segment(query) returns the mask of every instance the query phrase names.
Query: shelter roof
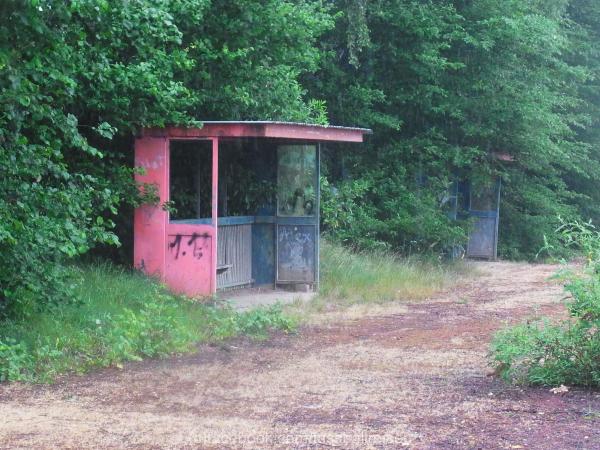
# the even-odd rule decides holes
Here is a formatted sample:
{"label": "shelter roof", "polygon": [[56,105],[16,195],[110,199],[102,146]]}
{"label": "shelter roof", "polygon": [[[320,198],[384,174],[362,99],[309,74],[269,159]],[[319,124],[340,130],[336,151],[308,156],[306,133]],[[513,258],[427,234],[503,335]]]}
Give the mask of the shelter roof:
{"label": "shelter roof", "polygon": [[314,141],[363,142],[364,135],[373,133],[371,129],[334,126],[330,126],[290,122],[264,121],[203,121],[203,127],[181,127],[145,128],[141,130],[141,136],[150,137],[163,137],[172,139],[211,138],[217,137],[224,138],[276,138],[293,140]]}

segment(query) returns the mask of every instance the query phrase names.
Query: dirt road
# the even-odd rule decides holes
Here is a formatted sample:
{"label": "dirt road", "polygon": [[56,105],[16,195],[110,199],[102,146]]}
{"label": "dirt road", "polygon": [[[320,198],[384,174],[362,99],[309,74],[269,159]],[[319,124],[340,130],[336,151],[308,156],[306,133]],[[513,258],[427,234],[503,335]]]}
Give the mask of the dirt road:
{"label": "dirt road", "polygon": [[508,321],[522,320],[536,312],[561,314],[562,287],[547,281],[556,266],[501,263],[478,264],[483,276],[425,302],[386,307],[371,316],[303,329],[298,336],[278,336],[265,343],[236,342],[223,347],[202,347],[196,356],[127,365],[124,370],[107,370],[83,377],[71,377],[53,386],[0,385],[0,448],[317,448],[322,449],[411,448],[600,449],[600,394],[575,389],[564,395],[551,394],[548,389],[521,389],[507,386],[490,374],[486,355],[491,334]]}

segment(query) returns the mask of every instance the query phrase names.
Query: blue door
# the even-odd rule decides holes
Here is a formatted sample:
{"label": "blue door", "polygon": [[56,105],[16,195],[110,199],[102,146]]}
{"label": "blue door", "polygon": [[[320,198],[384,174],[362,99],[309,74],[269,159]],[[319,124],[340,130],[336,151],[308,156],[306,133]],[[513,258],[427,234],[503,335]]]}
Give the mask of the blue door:
{"label": "blue door", "polygon": [[469,195],[469,215],[475,219],[474,227],[470,234],[467,249],[467,256],[473,258],[479,258],[493,260],[497,257],[500,193],[501,193],[501,180],[498,178],[491,181],[485,182],[479,182],[472,180],[470,184]]}
{"label": "blue door", "polygon": [[276,251],[276,284],[303,284],[316,285],[318,281],[319,223],[319,163],[318,146],[314,144],[296,144],[294,145],[279,145],[277,149],[278,166],[277,181]]}

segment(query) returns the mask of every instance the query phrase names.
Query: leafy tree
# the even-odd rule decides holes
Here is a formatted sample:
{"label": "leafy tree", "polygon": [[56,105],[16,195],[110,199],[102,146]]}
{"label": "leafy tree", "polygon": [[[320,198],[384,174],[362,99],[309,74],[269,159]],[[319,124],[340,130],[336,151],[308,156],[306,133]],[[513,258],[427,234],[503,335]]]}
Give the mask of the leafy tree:
{"label": "leafy tree", "polygon": [[364,209],[359,215],[371,217],[367,235],[364,224],[355,223],[336,228],[331,226],[326,215],[325,224],[333,234],[364,245],[387,246],[399,250],[432,249],[439,251],[464,240],[463,230],[448,219],[442,206],[454,169],[469,163],[474,152],[467,148],[461,149],[448,139],[440,125],[455,111],[449,100],[447,75],[460,69],[463,65],[447,53],[451,45],[464,36],[461,18],[451,5],[395,0],[374,2],[359,2],[362,16],[352,12],[357,8],[353,2],[334,2],[340,17],[335,31],[328,34],[322,47],[327,59],[318,77],[310,81],[314,90],[325,95],[332,122],[373,127],[374,134],[368,145],[356,150],[338,149],[329,160],[331,181],[343,192],[349,188],[348,179],[358,180],[361,200],[356,207]]}
{"label": "leafy tree", "polygon": [[98,176],[104,155],[99,146],[118,131],[130,131],[141,125],[188,121],[186,108],[192,105],[194,97],[181,83],[173,80],[171,75],[186,62],[185,52],[178,49],[181,36],[174,24],[169,22],[170,15],[157,8],[148,10],[142,2],[125,2],[115,6],[109,2],[9,1],[0,5],[0,68],[0,210],[0,292],[5,304],[57,301],[65,298],[64,259],[85,253],[97,243],[117,243],[116,236],[111,232],[112,222],[102,217],[107,211],[112,213],[123,198],[125,180],[130,179],[131,171],[116,165],[111,166],[112,178],[123,180],[115,187],[107,177]]}
{"label": "leafy tree", "polygon": [[[98,244],[118,244],[113,225],[118,209],[138,201],[132,178],[131,137],[141,126],[188,125],[201,118],[262,118],[308,120],[312,115],[323,116],[316,103],[307,101],[296,77],[317,68],[318,54],[312,45],[332,20],[318,2],[231,2],[203,0],[72,0],[7,0],[0,5],[0,286],[1,304],[25,313],[31,307],[69,298],[65,260],[85,253]],[[127,221],[120,220],[120,234],[127,236]]]}
{"label": "leafy tree", "polygon": [[[328,34],[322,48],[328,59],[311,87],[314,92],[329,93],[326,97],[332,121],[375,127],[375,136],[367,146],[347,157],[339,150],[332,159],[330,182],[342,186],[348,177],[362,186],[361,180],[379,179],[376,186],[394,183],[394,188],[363,192],[364,208],[381,221],[377,240],[402,249],[406,241],[432,245],[438,243],[452,244],[461,238],[459,231],[444,219],[443,198],[452,178],[503,178],[505,188],[501,210],[501,250],[505,256],[533,256],[542,245],[541,235],[550,233],[557,225],[557,216],[598,218],[596,181],[598,170],[597,134],[597,77],[598,9],[592,1],[538,1],[382,0],[378,1],[340,0],[331,2],[339,17],[334,31]],[[343,230],[344,239],[360,239],[365,232],[360,228]],[[515,160],[509,164],[495,157],[499,154],[510,154]],[[409,216],[399,224],[396,220],[400,206]]]}
{"label": "leafy tree", "polygon": [[319,36],[327,29],[333,26],[332,18],[320,4],[314,1],[248,0],[212,0],[210,11],[200,20],[186,20],[187,8],[182,8],[179,22],[188,56],[194,61],[196,68],[184,76],[185,84],[200,97],[193,110],[196,117],[215,120],[278,120],[311,121],[318,112],[313,103],[305,101],[305,88],[298,82],[301,75],[314,72],[319,66],[320,54],[316,45]]}

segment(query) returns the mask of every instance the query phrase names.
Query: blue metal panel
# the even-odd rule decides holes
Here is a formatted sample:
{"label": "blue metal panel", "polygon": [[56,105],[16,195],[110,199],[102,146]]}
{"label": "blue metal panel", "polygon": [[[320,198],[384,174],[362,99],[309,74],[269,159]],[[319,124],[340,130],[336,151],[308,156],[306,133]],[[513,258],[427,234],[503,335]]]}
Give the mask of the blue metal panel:
{"label": "blue metal panel", "polygon": [[316,225],[318,222],[318,216],[291,217],[287,216],[278,216],[277,219],[277,223],[283,225]]}
{"label": "blue metal panel", "polygon": [[171,220],[170,223],[173,224],[181,224],[198,225],[202,224],[207,225],[211,225],[212,223],[212,219],[208,218],[203,218],[205,219],[193,219]]}
{"label": "blue metal panel", "polygon": [[259,215],[254,217],[254,223],[259,224],[272,224],[276,223],[276,218],[273,216],[263,216]]}
{"label": "blue metal panel", "polygon": [[490,187],[476,187],[471,183],[469,195],[469,215],[477,219],[474,225],[474,228],[470,234],[467,249],[467,256],[476,258],[497,259],[498,230],[499,218],[499,209],[501,190],[501,180],[498,178]]}
{"label": "blue metal panel", "polygon": [[495,259],[496,243],[496,218],[479,218],[475,224],[473,229],[470,234],[467,254],[469,257],[478,258]]}
{"label": "blue metal panel", "polygon": [[[219,226],[252,224],[256,221],[254,216],[231,216],[229,217],[220,217],[216,220]],[[212,224],[212,219],[206,218],[201,219],[193,219],[177,220],[171,221],[171,223],[180,224]]]}
{"label": "blue metal panel", "polygon": [[316,283],[316,248],[317,244],[316,225],[283,225],[279,224],[277,227],[277,258],[278,262],[277,275],[277,281],[281,283]]}
{"label": "blue metal panel", "polygon": [[273,223],[255,223],[252,228],[252,275],[255,285],[259,285],[274,284],[276,275],[275,264],[275,227]]}
{"label": "blue metal panel", "polygon": [[252,224],[256,221],[254,216],[232,216],[230,217],[222,217],[218,218],[218,225],[221,225],[225,226],[230,225],[239,225]]}

